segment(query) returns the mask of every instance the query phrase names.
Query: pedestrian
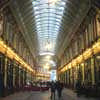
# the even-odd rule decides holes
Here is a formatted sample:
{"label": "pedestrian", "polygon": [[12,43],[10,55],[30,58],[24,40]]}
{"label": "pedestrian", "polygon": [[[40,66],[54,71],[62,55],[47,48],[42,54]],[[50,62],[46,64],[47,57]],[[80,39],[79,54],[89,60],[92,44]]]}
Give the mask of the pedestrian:
{"label": "pedestrian", "polygon": [[51,90],[51,100],[55,100],[55,95],[56,85],[54,81],[52,81],[50,86]]}
{"label": "pedestrian", "polygon": [[57,92],[59,100],[60,100],[60,99],[62,95],[63,83],[62,84],[59,80],[56,84]]}
{"label": "pedestrian", "polygon": [[81,81],[79,80],[76,81],[76,86],[75,86],[78,98],[80,96],[81,90]]}

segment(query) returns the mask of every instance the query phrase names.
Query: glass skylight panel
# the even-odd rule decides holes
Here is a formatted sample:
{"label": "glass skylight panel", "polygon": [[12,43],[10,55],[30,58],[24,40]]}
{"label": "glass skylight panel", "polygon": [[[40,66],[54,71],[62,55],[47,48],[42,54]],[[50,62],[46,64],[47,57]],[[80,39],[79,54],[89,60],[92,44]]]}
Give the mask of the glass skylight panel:
{"label": "glass skylight panel", "polygon": [[49,15],[43,13],[39,15],[34,16],[36,17],[36,20],[46,18],[55,18],[59,19],[59,16],[61,17],[63,15],[61,15],[55,16],[56,13],[49,14]]}
{"label": "glass skylight panel", "polygon": [[[53,27],[51,28],[48,30],[49,29],[43,30],[38,30],[38,32],[50,32],[55,33],[53,32],[58,32],[58,29],[53,30]],[[55,35],[55,34],[54,33],[54,35]]]}
{"label": "glass skylight panel", "polygon": [[60,28],[62,18],[66,2],[63,0],[33,0],[32,4],[33,3],[34,14],[36,22],[37,34],[39,42],[39,47],[40,45],[39,49],[40,47],[39,53],[42,52],[42,53],[47,51],[50,52],[54,52],[55,47],[56,43],[56,41]]}
{"label": "glass skylight panel", "polygon": [[36,21],[38,25],[48,24],[49,22],[49,24],[58,25],[59,26],[61,22],[57,20],[52,20],[48,19],[46,20],[42,20]]}
{"label": "glass skylight panel", "polygon": [[[55,23],[51,24],[49,23],[45,23],[43,24],[36,24],[38,25],[37,30],[39,28],[43,29],[41,28],[46,27],[51,26],[49,27],[55,26],[57,28],[58,27],[59,28],[60,27],[59,23]],[[48,25],[49,24],[51,25]]]}

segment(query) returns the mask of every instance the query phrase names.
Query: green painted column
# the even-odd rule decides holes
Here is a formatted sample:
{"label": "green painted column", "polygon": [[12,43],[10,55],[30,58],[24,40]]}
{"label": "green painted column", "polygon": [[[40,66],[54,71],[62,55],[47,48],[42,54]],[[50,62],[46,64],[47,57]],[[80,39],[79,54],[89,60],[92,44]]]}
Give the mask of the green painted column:
{"label": "green painted column", "polygon": [[13,71],[13,85],[15,88],[15,66],[16,66],[14,62]]}
{"label": "green painted column", "polygon": [[4,75],[4,86],[6,89],[7,85],[7,58],[5,56],[5,63],[4,68],[5,66]]}
{"label": "green painted column", "polygon": [[83,84],[85,80],[85,76],[84,72],[85,68],[84,70],[85,64],[83,63],[81,64],[82,70],[82,82]]}
{"label": "green painted column", "polygon": [[94,63],[94,58],[91,58],[91,70],[92,80],[92,84],[95,84],[95,79],[94,66],[95,66]]}

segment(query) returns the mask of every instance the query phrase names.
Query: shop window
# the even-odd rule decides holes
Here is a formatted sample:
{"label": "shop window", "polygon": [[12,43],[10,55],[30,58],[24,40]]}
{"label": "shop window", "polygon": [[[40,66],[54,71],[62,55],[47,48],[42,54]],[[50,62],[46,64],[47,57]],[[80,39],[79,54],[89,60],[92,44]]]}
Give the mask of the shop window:
{"label": "shop window", "polygon": [[15,32],[13,39],[13,47],[16,52],[16,34]]}
{"label": "shop window", "polygon": [[84,36],[82,34],[81,39],[81,48],[83,52],[84,49]]}
{"label": "shop window", "polygon": [[89,34],[87,28],[85,32],[86,44],[86,49],[89,45]]}
{"label": "shop window", "polygon": [[97,29],[96,20],[96,16],[93,20],[93,36],[96,41],[98,37],[97,36]]}
{"label": "shop window", "polygon": [[83,36],[81,34],[78,39],[78,52],[81,53],[83,49],[83,44],[82,40]]}
{"label": "shop window", "polygon": [[70,76],[71,72],[70,74],[70,69],[68,70],[69,80],[69,86],[71,83]]}
{"label": "shop window", "polygon": [[19,71],[20,75],[20,85],[23,85],[23,72],[22,68],[19,69],[20,73]]}
{"label": "shop window", "polygon": [[89,44],[93,44],[92,43],[96,38],[96,28],[95,24],[96,26],[95,21],[94,19],[96,18],[92,17],[90,22],[88,26],[88,30],[89,38]]}
{"label": "shop window", "polygon": [[85,61],[85,80],[86,84],[91,83],[92,83],[92,79],[91,68],[91,59],[87,59],[89,60]]}
{"label": "shop window", "polygon": [[3,78],[4,74],[5,66],[4,68],[5,65],[5,56],[4,55],[0,53],[0,76],[1,74]]}
{"label": "shop window", "polygon": [[100,15],[98,15],[96,16],[97,28],[97,35],[99,39],[100,37]]}
{"label": "shop window", "polygon": [[72,47],[72,58],[76,56],[76,50],[75,43],[77,42],[73,41],[73,43],[71,47]]}
{"label": "shop window", "polygon": [[78,65],[77,68],[78,80],[80,80],[82,83],[82,66],[80,65]]}
{"label": "shop window", "polygon": [[68,63],[70,59],[70,51],[68,47],[67,51],[68,57]]}
{"label": "shop window", "polygon": [[2,74],[4,71],[4,66],[5,60],[3,59],[5,59],[4,55],[0,53],[0,73]]}
{"label": "shop window", "polygon": [[24,69],[24,86],[26,83],[26,71]]}
{"label": "shop window", "polygon": [[10,24],[7,16],[5,16],[5,34],[4,38],[7,43],[8,43],[10,30]]}
{"label": "shop window", "polygon": [[96,83],[100,82],[100,54],[96,54],[98,55],[95,55],[95,77]]}
{"label": "shop window", "polygon": [[4,31],[3,38],[6,42],[7,38],[7,19],[5,15],[4,16]]}
{"label": "shop window", "polygon": [[75,55],[78,55],[78,48],[77,39],[75,42]]}
{"label": "shop window", "polygon": [[12,60],[8,58],[7,61],[7,87],[9,91],[13,89],[13,61]]}
{"label": "shop window", "polygon": [[15,71],[15,84],[16,88],[19,87],[19,66],[20,65],[16,64]]}
{"label": "shop window", "polygon": [[68,53],[66,49],[66,63],[68,63]]}
{"label": "shop window", "polygon": [[71,60],[73,56],[72,55],[72,47],[71,45],[69,49],[70,58]]}
{"label": "shop window", "polygon": [[90,45],[92,40],[93,42],[93,29],[92,24],[91,22],[88,26],[87,31],[88,31],[89,39],[89,43]]}
{"label": "shop window", "polygon": [[4,69],[5,63],[5,59],[4,55],[0,53],[0,96],[4,95],[3,94],[4,84]]}
{"label": "shop window", "polygon": [[13,47],[13,39],[14,35],[13,30],[13,26],[14,25],[10,24],[9,37],[9,45]]}
{"label": "shop window", "polygon": [[0,38],[2,36],[3,32],[3,15],[0,15]]}

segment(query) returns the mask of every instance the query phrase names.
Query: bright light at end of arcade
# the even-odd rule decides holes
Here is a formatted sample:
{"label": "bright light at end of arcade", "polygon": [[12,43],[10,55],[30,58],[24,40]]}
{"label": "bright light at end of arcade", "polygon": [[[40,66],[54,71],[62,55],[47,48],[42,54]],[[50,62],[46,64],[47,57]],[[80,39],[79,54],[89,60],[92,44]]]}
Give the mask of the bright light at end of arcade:
{"label": "bright light at end of arcade", "polygon": [[54,5],[58,0],[49,0],[49,4],[50,4]]}
{"label": "bright light at end of arcade", "polygon": [[50,60],[51,56],[49,55],[48,54],[45,58],[48,60]]}
{"label": "bright light at end of arcade", "polygon": [[45,65],[44,66],[45,69],[49,69],[50,68],[48,63]]}
{"label": "bright light at end of arcade", "polygon": [[52,49],[52,44],[50,43],[46,43],[48,44],[44,47],[48,50]]}

